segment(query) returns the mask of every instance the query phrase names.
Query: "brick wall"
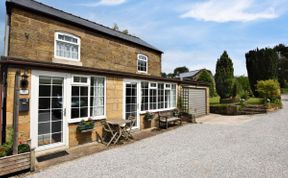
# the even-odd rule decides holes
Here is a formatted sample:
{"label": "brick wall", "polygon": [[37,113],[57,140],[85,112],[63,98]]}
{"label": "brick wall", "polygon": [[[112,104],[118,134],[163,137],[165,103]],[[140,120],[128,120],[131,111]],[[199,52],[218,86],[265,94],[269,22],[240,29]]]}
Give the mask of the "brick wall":
{"label": "brick wall", "polygon": [[50,62],[55,61],[54,56],[54,32],[66,32],[80,37],[81,41],[81,60],[82,66],[90,67],[135,73],[137,72],[137,54],[141,53],[148,56],[149,60],[149,74],[147,75],[160,76],[161,74],[161,54],[143,47],[110,37],[102,35],[99,33],[88,31],[82,28],[81,28],[60,22],[35,14],[15,8],[13,8],[11,18],[10,38],[9,49],[9,56],[27,58],[39,61],[43,61]]}

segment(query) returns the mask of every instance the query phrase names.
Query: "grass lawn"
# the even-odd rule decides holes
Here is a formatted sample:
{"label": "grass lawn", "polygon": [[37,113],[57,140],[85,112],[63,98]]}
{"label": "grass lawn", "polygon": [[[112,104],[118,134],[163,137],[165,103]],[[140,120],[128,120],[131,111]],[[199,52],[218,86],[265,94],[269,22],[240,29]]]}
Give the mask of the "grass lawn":
{"label": "grass lawn", "polygon": [[[253,97],[249,98],[246,102],[247,104],[254,105],[259,105],[264,103],[264,99],[262,98],[258,98]],[[211,97],[209,100],[210,105],[221,105],[220,102],[220,98],[219,96],[217,97]]]}
{"label": "grass lawn", "polygon": [[220,102],[220,98],[218,95],[217,97],[213,97],[209,98],[209,101],[210,105],[213,105],[221,103]]}
{"label": "grass lawn", "polygon": [[264,99],[262,98],[258,98],[253,97],[249,98],[246,102],[248,104],[253,105],[257,105],[264,104]]}
{"label": "grass lawn", "polygon": [[282,88],[282,93],[284,94],[288,94],[288,88]]}

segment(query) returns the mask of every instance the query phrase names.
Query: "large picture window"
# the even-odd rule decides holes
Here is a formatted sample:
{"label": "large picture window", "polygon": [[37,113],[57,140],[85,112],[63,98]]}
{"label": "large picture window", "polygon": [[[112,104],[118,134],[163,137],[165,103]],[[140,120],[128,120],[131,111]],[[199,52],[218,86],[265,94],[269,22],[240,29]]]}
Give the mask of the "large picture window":
{"label": "large picture window", "polygon": [[155,110],[168,109],[176,107],[176,84],[169,84],[150,82],[141,82],[141,111],[151,111]]}
{"label": "large picture window", "polygon": [[80,61],[80,38],[77,37],[73,35],[64,33],[56,32],[55,35],[55,53],[54,51],[55,58],[61,58],[70,60],[75,61]]}
{"label": "large picture window", "polygon": [[94,118],[98,116],[104,116],[104,112],[105,104],[104,105],[105,97],[105,78],[101,77],[89,77],[77,76],[73,76],[73,81],[71,87],[71,118],[73,119],[77,119],[90,117]]}

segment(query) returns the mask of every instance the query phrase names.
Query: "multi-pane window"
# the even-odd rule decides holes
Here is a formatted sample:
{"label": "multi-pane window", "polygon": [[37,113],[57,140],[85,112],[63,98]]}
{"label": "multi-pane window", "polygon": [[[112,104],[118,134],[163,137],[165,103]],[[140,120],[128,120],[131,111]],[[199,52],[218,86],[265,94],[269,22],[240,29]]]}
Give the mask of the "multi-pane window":
{"label": "multi-pane window", "polygon": [[144,111],[149,109],[149,83],[147,82],[141,82],[141,94],[142,98],[141,103],[141,110]]}
{"label": "multi-pane window", "polygon": [[171,108],[176,107],[176,85],[174,84],[168,84],[152,82],[141,82],[141,111],[155,110],[160,109],[167,109]]}
{"label": "multi-pane window", "polygon": [[176,85],[174,84],[172,84],[171,89],[171,107],[176,107]]}
{"label": "multi-pane window", "polygon": [[172,99],[171,94],[171,84],[165,84],[165,108],[168,108],[172,107],[171,104],[172,101],[170,100]]}
{"label": "multi-pane window", "polygon": [[170,101],[171,95],[171,91],[167,89],[165,89],[165,108],[170,108],[171,106],[171,99]]}
{"label": "multi-pane window", "polygon": [[157,83],[150,83],[149,91],[150,99],[150,103],[149,101],[150,105],[150,110],[158,109],[157,108]]}
{"label": "multi-pane window", "polygon": [[148,57],[144,55],[140,54],[137,55],[138,66],[137,64],[138,72],[143,72],[147,73],[148,69]]}
{"label": "multi-pane window", "polygon": [[164,107],[164,84],[162,83],[158,83],[158,109],[163,109]]}
{"label": "multi-pane window", "polygon": [[71,88],[71,118],[74,119],[85,118],[90,117],[103,116],[104,114],[105,89],[105,78],[101,77],[92,77],[74,76]]}
{"label": "multi-pane window", "polygon": [[90,106],[91,104],[90,111],[90,116],[100,116],[104,115],[104,102],[105,98],[104,93],[105,88],[104,78],[100,77],[91,77],[91,81],[90,98]]}
{"label": "multi-pane window", "polygon": [[58,32],[56,32],[55,35],[55,57],[58,58],[71,59],[69,60],[79,61],[80,59],[80,38],[77,37],[72,35]]}
{"label": "multi-pane window", "polygon": [[74,85],[76,86],[72,86],[72,90],[71,105],[71,117],[72,119],[77,118],[81,118],[88,117],[88,87],[89,89],[88,85],[86,86],[81,86]]}

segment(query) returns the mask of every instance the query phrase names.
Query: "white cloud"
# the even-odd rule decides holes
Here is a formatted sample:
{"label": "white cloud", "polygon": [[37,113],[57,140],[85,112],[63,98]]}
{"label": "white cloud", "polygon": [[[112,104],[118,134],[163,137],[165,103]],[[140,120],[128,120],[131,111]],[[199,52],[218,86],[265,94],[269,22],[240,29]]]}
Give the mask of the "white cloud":
{"label": "white cloud", "polygon": [[[253,21],[261,19],[273,19],[279,16],[275,11],[274,4],[266,4],[266,7],[263,6],[259,0],[257,4],[252,0],[209,0],[207,1],[193,4],[191,8],[185,13],[180,16],[186,18],[193,18],[199,20],[217,22],[221,23],[228,22],[244,22]],[[261,7],[261,9],[258,8]]]}
{"label": "white cloud", "polygon": [[80,4],[82,6],[92,7],[101,6],[101,5],[104,6],[113,6],[122,4],[126,2],[126,0],[99,0],[98,2],[94,2],[90,3]]}

